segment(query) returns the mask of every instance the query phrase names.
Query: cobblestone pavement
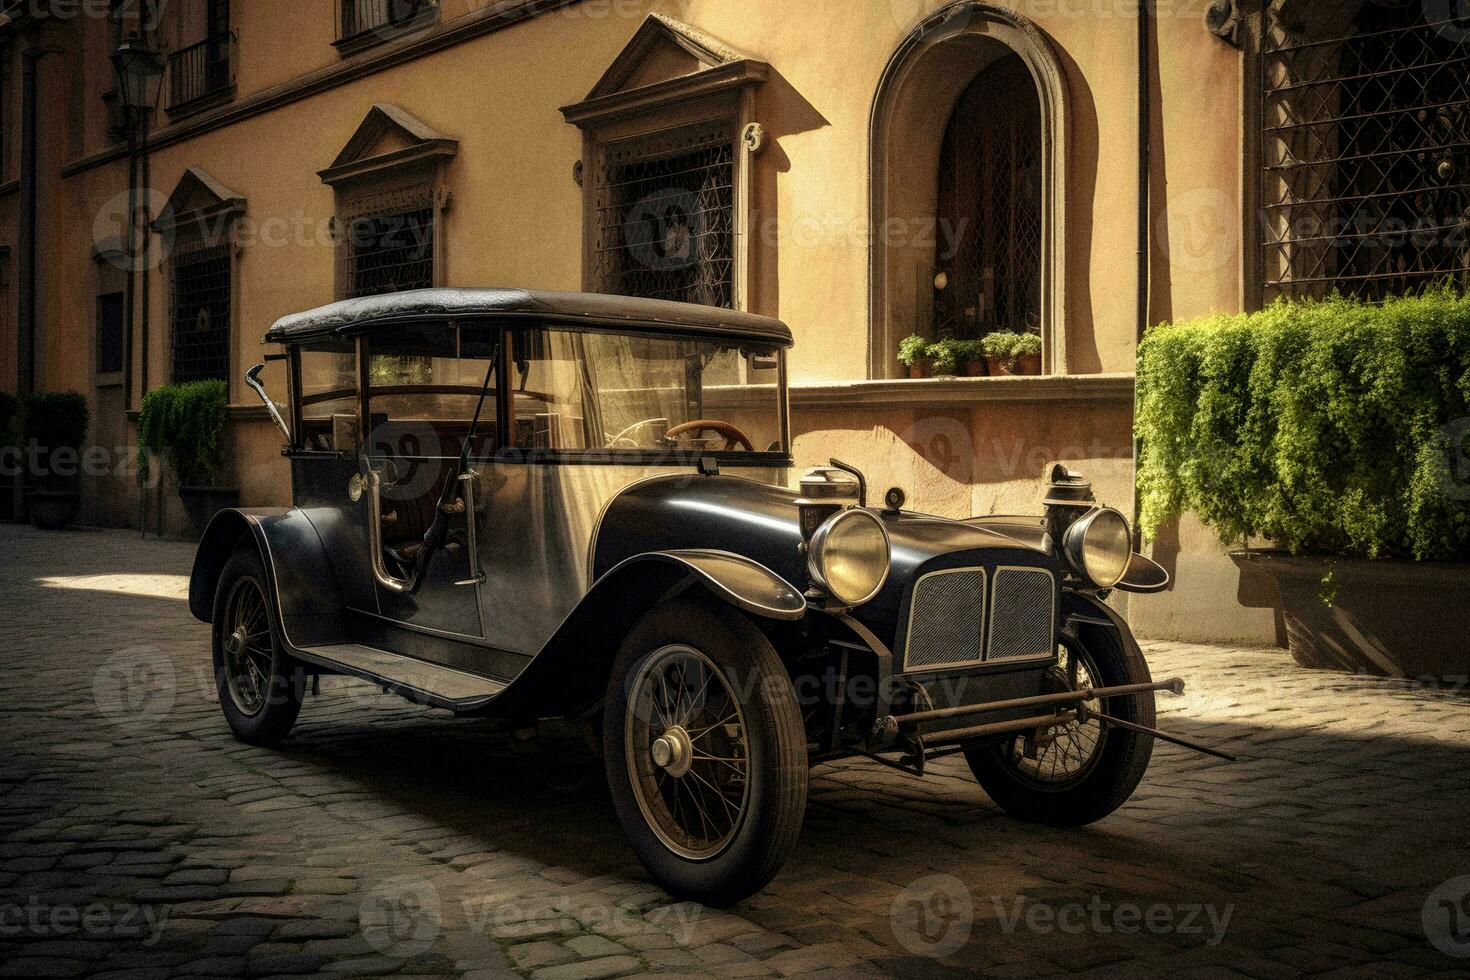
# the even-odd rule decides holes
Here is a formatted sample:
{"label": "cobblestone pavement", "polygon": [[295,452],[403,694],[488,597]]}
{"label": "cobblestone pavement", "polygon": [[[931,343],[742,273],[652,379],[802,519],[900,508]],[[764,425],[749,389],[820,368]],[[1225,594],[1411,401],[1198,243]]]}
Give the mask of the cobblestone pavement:
{"label": "cobblestone pavement", "polygon": [[1155,675],[1182,674],[1191,693],[1163,701],[1165,727],[1241,755],[1232,766],[1161,745],[1141,790],[1118,814],[1088,829],[1063,831],[1021,825],[999,814],[955,759],[920,781],[861,760],[817,768],[799,854],[765,892],[724,912],[674,902],[651,883],[626,846],[604,791],[559,795],[475,723],[413,706],[353,681],[326,678],[285,749],[266,751],[232,741],[216,706],[207,666],[207,628],[191,619],[182,600],[192,547],[99,530],[48,534],[0,526],[0,752],[0,975],[140,977],[305,974],[598,978],[651,971],[726,976],[887,973],[910,976],[1181,975],[1280,977],[1324,973],[1381,977],[1470,968],[1470,893],[1469,796],[1470,714],[1461,692],[1295,669],[1283,653],[1150,644]]}

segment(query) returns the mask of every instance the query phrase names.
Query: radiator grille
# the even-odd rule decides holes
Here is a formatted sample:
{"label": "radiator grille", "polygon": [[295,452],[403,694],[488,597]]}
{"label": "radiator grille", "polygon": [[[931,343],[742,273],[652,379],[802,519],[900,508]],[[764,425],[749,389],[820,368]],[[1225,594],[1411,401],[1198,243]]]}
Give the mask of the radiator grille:
{"label": "radiator grille", "polygon": [[1055,587],[1053,575],[1045,569],[1008,567],[996,569],[992,591],[990,615],[990,631],[987,661],[1000,661],[1054,656]]}
{"label": "radiator grille", "polygon": [[978,663],[982,656],[986,573],[982,568],[944,570],[925,575],[916,583],[911,605],[904,665],[908,671]]}

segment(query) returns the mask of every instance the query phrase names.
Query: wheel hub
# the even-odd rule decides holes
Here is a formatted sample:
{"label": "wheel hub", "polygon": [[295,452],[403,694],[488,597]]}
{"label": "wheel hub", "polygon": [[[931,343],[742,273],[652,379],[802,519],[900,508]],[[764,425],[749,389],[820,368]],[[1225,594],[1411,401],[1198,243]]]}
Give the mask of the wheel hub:
{"label": "wheel hub", "polygon": [[248,641],[248,634],[243,624],[224,639],[227,652],[234,657],[238,657],[246,648]]}
{"label": "wheel hub", "polygon": [[652,743],[651,750],[654,762],[675,778],[680,778],[687,774],[692,763],[693,750],[692,741],[686,731],[681,726],[673,726]]}

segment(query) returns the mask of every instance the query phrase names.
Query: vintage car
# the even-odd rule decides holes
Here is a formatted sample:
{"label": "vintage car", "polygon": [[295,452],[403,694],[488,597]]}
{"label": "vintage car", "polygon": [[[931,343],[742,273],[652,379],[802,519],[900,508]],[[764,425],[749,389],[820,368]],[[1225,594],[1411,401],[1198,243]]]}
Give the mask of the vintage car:
{"label": "vintage car", "polygon": [[290,392],[280,408],[266,395],[257,365],[247,376],[286,438],[294,507],[224,511],[211,522],[199,546],[188,595],[193,615],[211,624],[220,706],[238,738],[263,745],[285,738],[320,674],[349,675],[459,715],[493,718],[516,738],[595,744],[622,827],[649,872],[673,894],[724,904],[761,889],[788,859],[800,834],[811,764],[857,754],[920,774],[931,758],[961,751],[987,795],[1015,817],[1064,827],[1090,823],[1120,807],[1143,777],[1156,735],[1154,692],[1182,689],[1178,680],[1155,682],[1126,624],[1105,601],[1111,590],[1156,591],[1168,581],[1162,568],[1133,552],[1128,521],[1095,501],[1085,479],[1054,465],[1039,515],[949,520],[907,511],[900,487],[870,507],[865,475],[840,462],[794,474],[785,374],[792,333],[777,319],[664,301],[506,289],[434,289],[346,301],[279,320],[265,338],[281,348]]}

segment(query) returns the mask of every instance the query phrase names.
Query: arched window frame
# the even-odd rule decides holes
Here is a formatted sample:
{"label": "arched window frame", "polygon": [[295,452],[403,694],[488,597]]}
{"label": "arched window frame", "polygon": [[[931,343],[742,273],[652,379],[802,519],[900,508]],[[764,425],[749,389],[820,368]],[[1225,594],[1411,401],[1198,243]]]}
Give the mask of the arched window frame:
{"label": "arched window frame", "polygon": [[[870,121],[869,324],[869,378],[880,379],[897,376],[897,343],[908,331],[891,316],[889,236],[891,179],[903,147],[895,147],[894,109],[908,91],[909,74],[933,45],[944,44],[967,35],[978,35],[1004,45],[1021,58],[1035,82],[1041,105],[1042,221],[1040,326],[1043,343],[1043,374],[1067,374],[1065,287],[1065,161],[1067,157],[1069,104],[1063,70],[1050,42],[1031,21],[1010,10],[989,4],[961,0],[925,17],[909,34],[894,53],[879,82]],[[935,139],[942,139],[949,113],[945,114]],[[937,185],[938,168],[929,178]],[[959,85],[960,92],[972,78]]]}

